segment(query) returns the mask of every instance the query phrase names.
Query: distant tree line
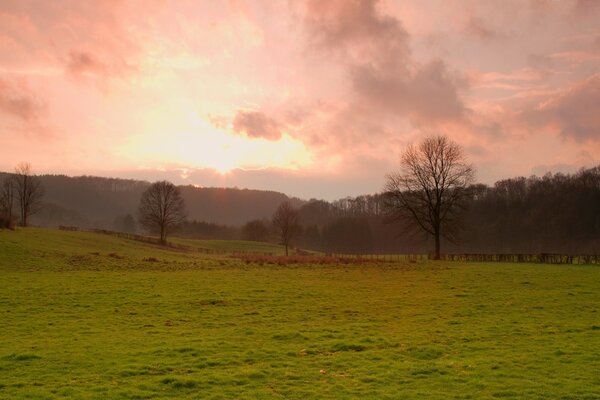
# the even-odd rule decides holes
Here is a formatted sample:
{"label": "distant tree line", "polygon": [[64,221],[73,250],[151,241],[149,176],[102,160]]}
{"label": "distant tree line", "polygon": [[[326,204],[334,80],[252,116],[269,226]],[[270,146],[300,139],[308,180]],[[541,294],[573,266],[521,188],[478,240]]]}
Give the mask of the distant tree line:
{"label": "distant tree line", "polygon": [[516,178],[499,181],[492,187],[481,185],[473,185],[471,200],[465,222],[466,227],[462,249],[469,251],[522,253],[529,252],[600,253],[600,166],[583,170],[573,174],[547,174],[542,177]]}
{"label": "distant tree line", "polygon": [[[521,177],[503,180],[492,186],[477,184],[468,186],[464,217],[455,243],[442,239],[447,252],[485,252],[528,253],[551,252],[580,253],[600,253],[600,166],[581,170],[575,174],[549,173],[541,177],[534,176],[527,178]],[[389,224],[385,206],[386,200],[384,194],[344,198],[333,202],[313,199],[298,209],[299,219],[303,232],[298,241],[300,245],[324,251],[358,253],[389,253],[393,252],[416,253],[430,253],[435,238],[420,231],[414,231],[410,221],[400,221],[395,225]]]}

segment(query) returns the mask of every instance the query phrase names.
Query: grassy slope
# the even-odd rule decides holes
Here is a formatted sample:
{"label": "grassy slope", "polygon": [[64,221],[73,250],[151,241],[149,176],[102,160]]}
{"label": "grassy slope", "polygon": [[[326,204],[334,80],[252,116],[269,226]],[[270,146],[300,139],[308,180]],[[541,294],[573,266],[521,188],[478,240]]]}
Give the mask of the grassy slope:
{"label": "grassy slope", "polygon": [[285,254],[285,249],[283,246],[270,243],[236,240],[203,240],[180,238],[174,237],[169,239],[169,241],[176,244],[181,244],[197,248],[204,249],[215,250],[221,252],[245,252],[266,253],[270,253],[274,255],[281,255]]}
{"label": "grassy slope", "polygon": [[[53,398],[104,399],[159,398],[368,398],[445,399],[449,398],[598,399],[600,388],[600,267],[571,266],[436,263],[362,267],[266,267],[241,265],[233,259],[172,252],[147,245],[100,235],[37,230],[0,233],[0,399]],[[142,261],[153,256],[158,262]]]}

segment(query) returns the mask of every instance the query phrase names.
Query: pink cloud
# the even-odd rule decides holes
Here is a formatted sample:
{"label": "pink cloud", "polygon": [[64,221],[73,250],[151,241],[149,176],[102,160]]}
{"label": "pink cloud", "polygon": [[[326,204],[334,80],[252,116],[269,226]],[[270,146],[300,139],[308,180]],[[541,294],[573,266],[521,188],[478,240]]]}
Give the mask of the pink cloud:
{"label": "pink cloud", "polygon": [[255,111],[242,111],[238,111],[233,121],[233,128],[235,132],[245,134],[250,138],[263,138],[269,140],[278,140],[282,135],[278,123],[261,112]]}
{"label": "pink cloud", "polygon": [[463,27],[464,32],[469,35],[473,35],[481,40],[485,40],[485,41],[497,38],[502,36],[498,31],[490,26],[487,22],[480,18],[475,16],[471,16],[465,23]]}
{"label": "pink cloud", "polygon": [[46,102],[32,92],[24,82],[6,81],[0,79],[0,111],[10,117],[16,118],[21,121],[26,123],[30,123],[38,120],[40,116],[46,109]]}
{"label": "pink cloud", "polygon": [[75,51],[71,51],[69,54],[67,64],[67,68],[70,73],[77,75],[88,73],[97,74],[102,74],[106,73],[107,69],[106,65],[100,61],[92,54],[87,52]]}
{"label": "pink cloud", "polygon": [[[320,56],[327,63],[344,72],[338,83],[338,91],[330,94],[336,98],[313,103],[317,110],[307,113],[305,124],[311,128],[296,133],[300,137],[309,136],[313,144],[339,150],[341,145],[355,144],[354,150],[367,139],[376,138],[381,142],[386,142],[393,134],[389,126],[391,120],[398,126],[406,125],[399,121],[404,118],[419,126],[431,126],[441,121],[458,120],[464,117],[465,107],[460,95],[467,83],[462,74],[453,70],[443,60],[436,58],[424,61],[416,60],[410,53],[410,36],[396,16],[387,13],[381,1],[307,1],[303,22],[308,34],[308,50]],[[329,93],[319,92],[317,87],[315,95],[325,96]],[[340,93],[345,93],[345,101],[340,101]]]}
{"label": "pink cloud", "polygon": [[460,75],[449,70],[446,64],[440,60],[433,60],[417,67],[415,70],[402,75],[397,70],[385,71],[379,71],[366,67],[360,67],[354,70],[352,74],[354,88],[361,101],[366,102],[370,108],[403,114],[407,115],[413,122],[419,125],[429,125],[437,121],[459,119],[464,115],[465,108],[459,96],[459,92],[467,82]]}
{"label": "pink cloud", "polygon": [[596,140],[600,139],[600,114],[597,109],[600,102],[600,74],[596,74],[588,78],[577,82],[566,88],[560,90],[539,103],[536,107],[521,114],[525,120],[537,126],[549,126],[565,137],[581,141]]}

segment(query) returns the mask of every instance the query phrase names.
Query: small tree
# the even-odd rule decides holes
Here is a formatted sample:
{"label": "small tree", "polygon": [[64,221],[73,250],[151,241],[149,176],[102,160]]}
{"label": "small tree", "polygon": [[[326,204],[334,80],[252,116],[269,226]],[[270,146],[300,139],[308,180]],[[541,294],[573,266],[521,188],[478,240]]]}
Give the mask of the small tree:
{"label": "small tree", "polygon": [[298,215],[296,211],[289,202],[283,202],[277,209],[273,215],[272,222],[275,232],[280,239],[280,243],[285,246],[286,257],[288,254],[288,248],[296,237],[300,234],[301,230],[298,220]]}
{"label": "small tree", "polygon": [[401,156],[401,170],[396,173],[389,174],[386,178],[385,192],[387,200],[387,207],[393,220],[399,220],[406,219],[415,223],[418,227],[435,238],[435,259],[440,259],[440,236],[453,241],[460,221],[461,212],[464,208],[468,199],[468,189],[474,180],[474,169],[472,165],[467,163],[463,151],[459,145],[444,136],[432,136],[424,139],[417,147],[410,145]]}
{"label": "small tree", "polygon": [[179,227],[186,217],[185,205],[178,187],[167,181],[159,181],[151,185],[142,195],[138,210],[138,219],[141,226],[145,228],[150,232],[159,234],[161,243],[166,243],[167,235],[171,233]]}
{"label": "small tree", "polygon": [[15,174],[13,177],[13,184],[17,199],[17,203],[19,207],[21,226],[26,227],[31,216],[38,212],[41,208],[41,202],[43,195],[43,188],[39,179],[31,174],[31,164],[23,162],[18,165],[15,169]]}

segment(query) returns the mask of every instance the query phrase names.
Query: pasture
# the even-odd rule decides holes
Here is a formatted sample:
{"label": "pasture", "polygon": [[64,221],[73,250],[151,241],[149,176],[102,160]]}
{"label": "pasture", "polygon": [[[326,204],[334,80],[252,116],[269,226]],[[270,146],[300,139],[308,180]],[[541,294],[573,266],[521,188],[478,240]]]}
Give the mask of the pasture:
{"label": "pasture", "polygon": [[[261,265],[226,256],[173,251],[147,244],[91,233],[30,229],[0,232],[0,399],[349,399],[354,398],[377,399],[600,399],[600,270],[599,266],[440,262],[393,263],[350,265]],[[212,245],[235,251],[237,244],[216,243]],[[253,244],[241,243],[244,251],[252,251]]]}

